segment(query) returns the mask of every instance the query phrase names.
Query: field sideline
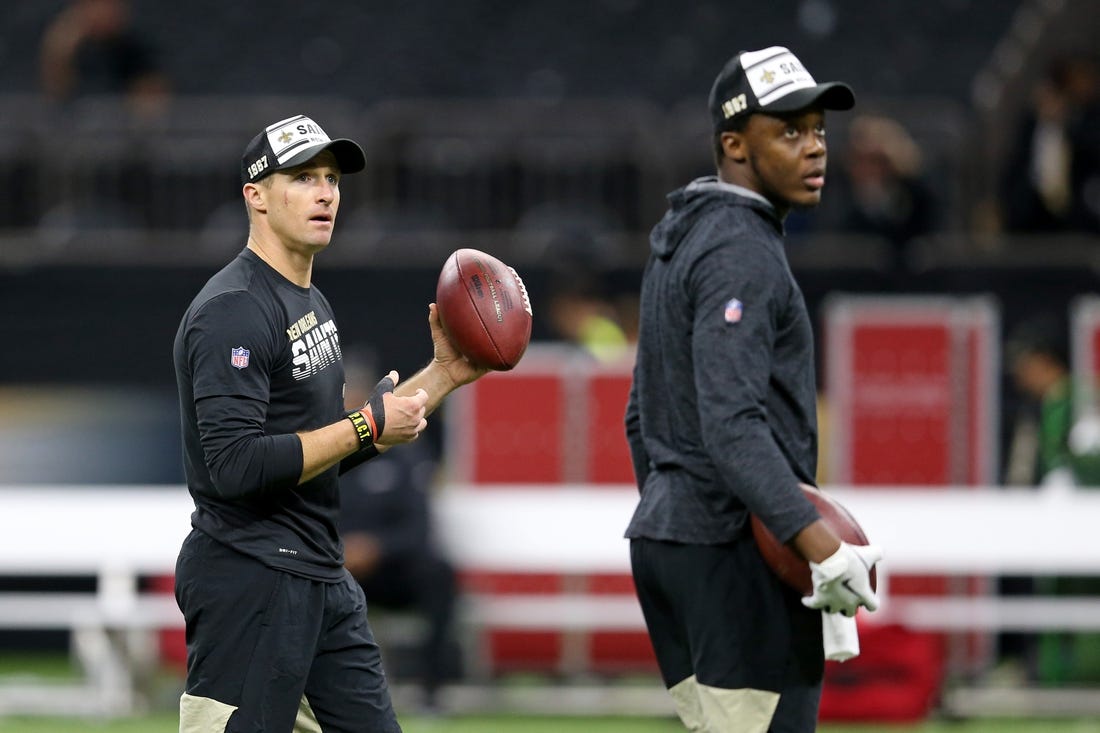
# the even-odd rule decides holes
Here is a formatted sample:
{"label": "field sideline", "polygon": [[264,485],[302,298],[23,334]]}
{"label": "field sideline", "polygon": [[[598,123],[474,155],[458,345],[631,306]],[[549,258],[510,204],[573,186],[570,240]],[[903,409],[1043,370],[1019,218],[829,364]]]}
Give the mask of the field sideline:
{"label": "field sideline", "polygon": [[[672,719],[624,718],[494,716],[462,716],[451,718],[402,718],[404,733],[561,733],[565,730],[587,733],[676,733],[685,730]],[[966,721],[932,722],[921,725],[890,726],[883,724],[845,725],[821,725],[818,733],[979,733],[1100,733],[1100,721],[982,720]],[[169,713],[153,716],[106,722],[82,721],[71,719],[45,718],[0,718],[0,733],[177,733],[178,719]]]}

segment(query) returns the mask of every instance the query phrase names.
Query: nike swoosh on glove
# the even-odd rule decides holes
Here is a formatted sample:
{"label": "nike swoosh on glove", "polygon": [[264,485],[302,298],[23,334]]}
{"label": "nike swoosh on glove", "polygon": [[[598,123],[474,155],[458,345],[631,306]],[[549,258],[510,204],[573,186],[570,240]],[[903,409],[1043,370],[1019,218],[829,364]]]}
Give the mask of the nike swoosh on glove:
{"label": "nike swoosh on glove", "polygon": [[838,551],[820,563],[809,562],[813,587],[813,595],[802,598],[802,603],[809,608],[823,610],[829,613],[840,613],[845,616],[853,616],[861,605],[872,611],[878,609],[878,600],[870,583],[870,571],[883,555],[881,548],[875,545],[851,545],[843,541]]}

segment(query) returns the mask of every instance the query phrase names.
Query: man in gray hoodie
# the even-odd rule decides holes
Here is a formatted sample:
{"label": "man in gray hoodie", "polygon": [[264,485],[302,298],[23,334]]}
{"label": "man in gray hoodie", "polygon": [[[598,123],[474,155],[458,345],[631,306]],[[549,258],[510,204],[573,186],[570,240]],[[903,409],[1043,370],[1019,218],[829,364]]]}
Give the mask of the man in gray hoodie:
{"label": "man in gray hoodie", "polygon": [[[813,207],[820,199],[826,171],[825,109],[846,110],[855,105],[851,88],[838,82],[817,84],[795,56],[785,48],[775,47],[735,55],[716,77],[709,100],[717,175],[701,178],[670,195],[670,209],[651,234],[651,253],[641,288],[639,347],[625,423],[641,499],[627,530],[636,588],[664,681],[688,730],[718,733],[804,733],[815,730],[824,664],[821,610],[852,616],[859,607],[877,608],[868,573],[881,554],[877,546],[855,547],[839,540],[798,487],[815,481],[817,456],[816,387],[812,328],[804,300],[785,257],[783,219],[793,207]],[[810,562],[814,594],[802,599],[768,570],[752,538],[750,513]]]}

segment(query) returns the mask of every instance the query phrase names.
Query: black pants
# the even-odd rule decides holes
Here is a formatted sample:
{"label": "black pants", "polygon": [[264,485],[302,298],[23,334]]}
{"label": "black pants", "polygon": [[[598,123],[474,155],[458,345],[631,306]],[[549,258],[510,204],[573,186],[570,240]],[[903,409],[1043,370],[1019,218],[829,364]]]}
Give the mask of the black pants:
{"label": "black pants", "polygon": [[724,545],[690,545],[643,539],[631,540],[631,561],[638,596],[666,688],[671,688],[693,676],[700,685],[727,690],[751,689],[780,693],[769,731],[773,733],[812,733],[815,729],[824,669],[821,613],[804,608],[797,594],[782,584],[764,563],[750,537]]}
{"label": "black pants", "polygon": [[[363,592],[347,572],[342,582],[323,583],[272,569],[194,530],[183,543],[176,570],[176,597],[185,618],[188,654],[186,690],[181,708],[181,730],[219,731],[220,724],[196,723],[210,719],[211,710],[220,711],[226,733],[291,733],[304,698],[324,733],[400,733],[381,666],[380,653],[368,625]],[[183,726],[189,718],[193,728]]]}

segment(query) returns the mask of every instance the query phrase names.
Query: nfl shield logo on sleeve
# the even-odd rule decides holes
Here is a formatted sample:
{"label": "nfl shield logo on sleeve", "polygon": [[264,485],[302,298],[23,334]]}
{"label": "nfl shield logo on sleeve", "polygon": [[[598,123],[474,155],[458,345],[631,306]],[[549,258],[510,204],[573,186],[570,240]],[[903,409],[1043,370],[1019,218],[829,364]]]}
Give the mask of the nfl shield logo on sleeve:
{"label": "nfl shield logo on sleeve", "polygon": [[231,365],[238,369],[244,369],[249,365],[250,351],[243,347],[236,347],[231,349]]}
{"label": "nfl shield logo on sleeve", "polygon": [[740,321],[743,314],[743,305],[740,300],[733,298],[726,303],[724,310],[724,320],[728,323],[736,323]]}

